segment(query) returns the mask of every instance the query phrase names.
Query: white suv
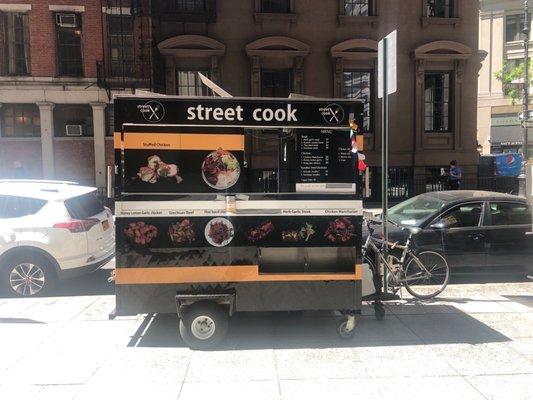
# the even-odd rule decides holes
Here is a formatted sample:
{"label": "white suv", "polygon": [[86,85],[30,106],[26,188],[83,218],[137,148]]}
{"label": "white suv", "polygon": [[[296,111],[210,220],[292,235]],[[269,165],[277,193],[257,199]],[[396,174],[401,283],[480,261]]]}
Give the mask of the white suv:
{"label": "white suv", "polygon": [[103,206],[96,196],[96,188],[86,187],[70,182],[23,180],[0,180],[0,287],[9,294],[15,296],[32,296],[45,293],[59,280],[72,277],[98,269],[114,256],[114,223],[111,211]]}

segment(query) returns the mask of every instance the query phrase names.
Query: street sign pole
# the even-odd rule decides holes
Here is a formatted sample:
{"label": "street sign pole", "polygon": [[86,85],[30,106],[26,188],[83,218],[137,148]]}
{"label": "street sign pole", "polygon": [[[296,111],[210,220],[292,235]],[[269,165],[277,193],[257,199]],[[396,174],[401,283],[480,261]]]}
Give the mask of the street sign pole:
{"label": "street sign pole", "polygon": [[[387,66],[387,46],[388,38],[383,38],[383,53],[384,55],[382,59],[383,66],[382,70],[383,74],[382,120],[382,200],[382,210],[383,234],[386,245],[384,247],[384,256],[385,260],[388,260],[388,217],[387,219],[388,211],[388,102],[387,85],[388,81]],[[388,293],[387,267],[383,269],[384,285],[384,292]]]}
{"label": "street sign pole", "polygon": [[[383,234],[385,243],[388,243],[388,188],[389,146],[389,109],[388,96],[396,92],[397,88],[397,32],[396,29],[379,42],[378,51],[378,95],[382,100],[382,201],[382,208]],[[387,268],[383,268],[383,273],[385,294],[388,291]],[[384,245],[384,258],[388,261],[388,245]]]}

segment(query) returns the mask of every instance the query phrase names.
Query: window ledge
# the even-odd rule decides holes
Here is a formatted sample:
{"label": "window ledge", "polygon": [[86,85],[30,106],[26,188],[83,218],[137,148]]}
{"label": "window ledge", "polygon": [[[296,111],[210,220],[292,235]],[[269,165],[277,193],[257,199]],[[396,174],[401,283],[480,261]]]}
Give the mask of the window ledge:
{"label": "window ledge", "polygon": [[4,137],[0,136],[0,142],[23,142],[30,141],[34,142],[41,141],[41,137],[21,137],[23,136],[17,137]]}
{"label": "window ledge", "polygon": [[421,19],[421,23],[423,27],[430,25],[453,25],[453,28],[457,26],[461,23],[462,19],[460,18],[450,18],[430,17],[422,17]]}
{"label": "window ledge", "polygon": [[93,141],[94,139],[94,137],[85,135],[86,136],[54,136],[54,141],[75,141],[73,140],[82,141]]}
{"label": "window ledge", "polygon": [[259,23],[274,21],[286,21],[291,23],[296,22],[298,17],[296,13],[270,13],[256,12],[254,15],[255,21]]}
{"label": "window ledge", "polygon": [[352,25],[356,24],[358,25],[367,24],[372,26],[376,25],[379,21],[379,17],[377,16],[356,16],[338,15],[338,19],[339,25]]}

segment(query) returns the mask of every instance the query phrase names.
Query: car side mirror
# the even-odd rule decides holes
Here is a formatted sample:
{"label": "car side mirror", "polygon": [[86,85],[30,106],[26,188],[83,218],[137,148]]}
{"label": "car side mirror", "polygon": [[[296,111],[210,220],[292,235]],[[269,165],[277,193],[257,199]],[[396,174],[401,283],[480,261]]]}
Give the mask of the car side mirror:
{"label": "car side mirror", "polygon": [[430,228],[436,230],[443,230],[447,228],[448,227],[448,223],[447,222],[443,220],[440,220],[430,225]]}

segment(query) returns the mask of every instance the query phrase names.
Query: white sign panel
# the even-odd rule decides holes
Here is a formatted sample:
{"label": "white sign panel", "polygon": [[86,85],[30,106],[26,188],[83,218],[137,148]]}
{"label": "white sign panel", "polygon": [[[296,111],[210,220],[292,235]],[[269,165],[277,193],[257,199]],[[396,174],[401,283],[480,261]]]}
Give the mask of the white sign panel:
{"label": "white sign panel", "polygon": [[[397,90],[397,31],[395,30],[392,32],[379,42],[378,49],[378,97],[382,98],[386,95],[394,94]],[[387,76],[387,93],[385,93],[384,82],[385,73]],[[385,66],[385,60],[386,62],[386,69]]]}

